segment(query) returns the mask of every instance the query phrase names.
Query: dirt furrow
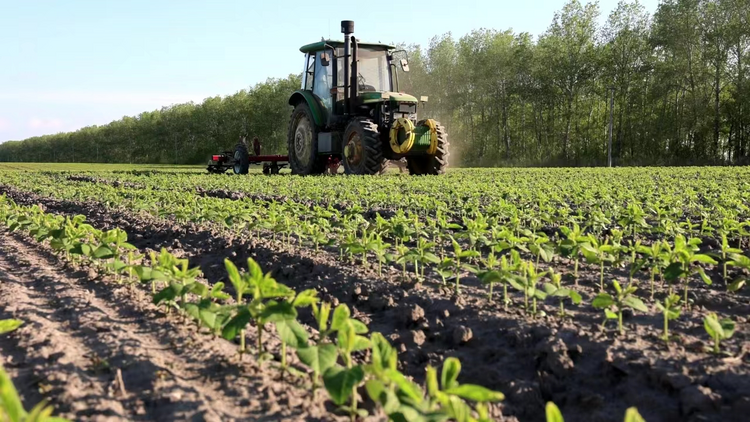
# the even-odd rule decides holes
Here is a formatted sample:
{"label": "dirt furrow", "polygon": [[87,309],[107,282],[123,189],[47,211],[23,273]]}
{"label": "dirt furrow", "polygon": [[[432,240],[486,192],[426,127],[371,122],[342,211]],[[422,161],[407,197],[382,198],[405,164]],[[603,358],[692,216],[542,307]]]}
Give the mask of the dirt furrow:
{"label": "dirt furrow", "polygon": [[8,367],[29,407],[41,398],[33,390],[43,391],[62,415],[75,420],[106,421],[133,420],[165,421],[180,420],[318,420],[325,416],[325,409],[308,398],[306,392],[276,382],[277,375],[272,369],[260,367],[252,361],[236,362],[236,348],[226,341],[211,338],[161,318],[141,290],[125,287],[117,288],[89,279],[85,271],[63,270],[54,256],[19,237],[3,231],[0,236],[0,316],[22,319],[25,325],[11,335],[0,339],[0,349]]}

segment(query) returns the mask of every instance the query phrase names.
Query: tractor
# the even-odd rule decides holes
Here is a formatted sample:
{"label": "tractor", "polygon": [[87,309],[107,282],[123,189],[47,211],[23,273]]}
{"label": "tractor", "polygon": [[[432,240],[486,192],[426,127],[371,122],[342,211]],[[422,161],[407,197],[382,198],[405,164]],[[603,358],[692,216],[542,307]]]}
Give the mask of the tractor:
{"label": "tractor", "polygon": [[[443,174],[448,166],[449,146],[446,129],[434,119],[417,120],[418,105],[427,101],[426,96],[419,99],[399,91],[399,70],[409,72],[407,58],[395,59],[397,53],[406,53],[392,45],[360,42],[353,35],[354,21],[341,21],[341,31],[344,35],[344,41],[324,40],[299,48],[305,57],[301,88],[291,95],[288,102],[293,108],[289,124],[287,142],[289,156],[265,156],[263,160],[274,157],[274,162],[280,161],[287,162],[293,174],[304,175],[321,174],[342,164],[344,173],[354,175],[373,175],[383,173],[390,160],[404,160],[411,175],[432,175]],[[248,164],[262,161],[249,154],[247,145],[238,144],[231,158],[228,153],[222,163],[236,173],[247,173]]]}

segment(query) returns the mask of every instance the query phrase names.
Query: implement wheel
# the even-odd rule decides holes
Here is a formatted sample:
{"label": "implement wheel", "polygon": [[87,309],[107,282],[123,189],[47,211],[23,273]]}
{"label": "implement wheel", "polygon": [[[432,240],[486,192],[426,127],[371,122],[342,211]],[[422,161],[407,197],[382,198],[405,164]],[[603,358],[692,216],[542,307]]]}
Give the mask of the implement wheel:
{"label": "implement wheel", "polygon": [[317,156],[318,144],[318,128],[316,127],[309,108],[306,103],[300,103],[295,108],[291,116],[288,132],[288,143],[289,163],[293,174],[303,175],[322,174],[325,170],[325,161]]}
{"label": "implement wheel", "polygon": [[[446,130],[441,124],[436,122],[437,136],[437,149],[435,155],[406,156],[408,170],[411,175],[435,175],[444,174],[448,166],[449,148],[449,144]],[[419,121],[416,126],[421,126],[424,121]]]}
{"label": "implement wheel", "polygon": [[344,169],[346,174],[364,175],[373,175],[382,173],[387,166],[388,160],[383,157],[382,146],[377,125],[369,119],[363,118],[355,118],[348,124],[344,133],[343,144],[343,160]]}
{"label": "implement wheel", "polygon": [[241,143],[236,145],[233,158],[234,158],[233,172],[236,174],[248,174],[249,170],[249,153],[247,147]]}

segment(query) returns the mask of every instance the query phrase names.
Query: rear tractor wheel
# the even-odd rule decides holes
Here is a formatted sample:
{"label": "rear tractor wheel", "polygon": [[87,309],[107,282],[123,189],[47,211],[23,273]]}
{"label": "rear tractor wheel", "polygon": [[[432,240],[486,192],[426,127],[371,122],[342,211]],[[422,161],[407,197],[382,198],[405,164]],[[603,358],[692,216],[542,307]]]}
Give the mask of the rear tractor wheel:
{"label": "rear tractor wheel", "polygon": [[[435,175],[444,174],[448,166],[449,148],[449,144],[446,130],[441,124],[433,120],[434,130],[437,142],[437,146],[433,155],[406,156],[407,167],[411,175]],[[425,125],[429,122],[424,120],[417,123],[417,126]]]}
{"label": "rear tractor wheel", "polygon": [[249,152],[247,146],[241,143],[236,145],[233,158],[234,158],[233,172],[236,174],[248,174],[249,170]]}
{"label": "rear tractor wheel", "polygon": [[343,148],[344,155],[343,160],[344,169],[346,174],[361,175],[374,175],[382,173],[386,168],[388,160],[383,157],[382,146],[377,125],[368,119],[364,118],[354,118],[347,126],[344,133]]}

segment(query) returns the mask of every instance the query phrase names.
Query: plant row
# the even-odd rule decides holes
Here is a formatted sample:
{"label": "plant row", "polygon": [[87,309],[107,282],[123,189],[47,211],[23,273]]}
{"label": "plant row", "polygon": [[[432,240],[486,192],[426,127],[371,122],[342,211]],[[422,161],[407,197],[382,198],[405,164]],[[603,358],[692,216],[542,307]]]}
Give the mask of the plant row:
{"label": "plant row", "polygon": [[[40,242],[48,241],[51,248],[72,261],[84,262],[115,275],[118,282],[150,283],[154,303],[163,305],[168,312],[172,309],[215,334],[231,340],[240,338],[239,354],[247,352],[244,331],[251,323],[257,331],[256,352],[260,360],[270,357],[263,344],[263,330],[272,325],[281,343],[280,370],[293,376],[303,376],[287,362],[288,349],[293,349],[309,376],[312,391],[322,385],[339,410],[355,418],[365,416],[368,412],[358,404],[361,390],[392,420],[461,421],[489,421],[488,403],[504,399],[502,394],[477,385],[458,383],[461,362],[454,358],[446,358],[441,371],[428,366],[424,387],[417,385],[399,371],[396,351],[380,333],[369,333],[366,325],[351,317],[348,307],[342,304],[334,308],[328,303],[320,302],[314,289],[297,293],[277,282],[252,259],[248,259],[248,271],[240,271],[229,260],[225,261],[228,277],[233,287],[235,300],[232,304],[222,282],[210,287],[199,280],[200,270],[189,267],[187,260],[176,258],[165,250],[151,254],[149,262],[134,254],[134,247],[127,242],[127,233],[118,229],[100,231],[87,224],[82,216],[70,218],[45,213],[37,206],[25,207],[17,205],[3,196],[0,200],[0,218],[10,230],[22,230]],[[41,404],[27,414],[21,406],[17,394],[5,372],[0,369],[1,410],[12,421],[63,421],[50,416],[51,408]],[[298,320],[298,310],[311,307],[318,329],[311,333]],[[548,421],[563,420],[558,409],[551,402],[547,408]],[[0,325],[6,331],[16,328],[21,322],[4,320]],[[626,421],[642,420],[634,409],[629,409]]]}

